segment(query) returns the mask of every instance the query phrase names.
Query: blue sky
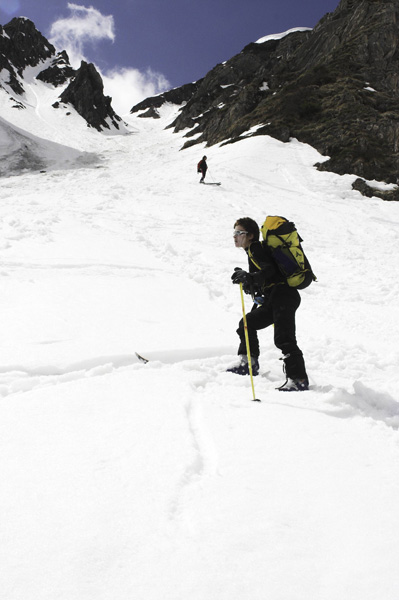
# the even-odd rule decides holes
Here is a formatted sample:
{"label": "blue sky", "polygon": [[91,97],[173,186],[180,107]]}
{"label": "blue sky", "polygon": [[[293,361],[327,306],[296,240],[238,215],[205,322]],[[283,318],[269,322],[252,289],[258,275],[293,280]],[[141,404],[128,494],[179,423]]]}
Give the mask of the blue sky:
{"label": "blue sky", "polygon": [[121,0],[96,0],[92,2],[57,0],[0,0],[0,22],[3,26],[15,16],[25,16],[32,20],[44,36],[52,41],[58,49],[66,49],[75,62],[82,58],[95,63],[103,75],[107,74],[116,81],[126,78],[144,96],[193,81],[203,77],[211,68],[241,51],[245,45],[269,34],[281,32],[296,27],[313,27],[322,16],[336,8],[340,0],[247,0],[243,1],[231,0]]}

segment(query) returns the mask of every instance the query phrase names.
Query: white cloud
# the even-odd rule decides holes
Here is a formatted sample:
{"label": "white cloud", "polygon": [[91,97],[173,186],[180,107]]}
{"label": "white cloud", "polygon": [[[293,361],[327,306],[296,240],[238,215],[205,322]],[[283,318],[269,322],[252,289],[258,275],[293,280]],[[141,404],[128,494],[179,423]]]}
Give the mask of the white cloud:
{"label": "white cloud", "polygon": [[69,17],[59,19],[52,24],[50,32],[50,42],[59,49],[67,51],[70,59],[71,65],[76,68],[80,65],[80,61],[84,58],[84,46],[91,43],[106,40],[114,41],[115,37],[114,28],[114,19],[112,15],[106,16],[102,15],[100,11],[92,7],[87,7],[71,3],[69,2],[67,6],[71,13]]}
{"label": "white cloud", "polygon": [[[66,50],[69,56],[70,62],[74,68],[78,68],[82,60],[92,62],[84,56],[84,49],[87,45],[101,41],[115,41],[114,20],[112,15],[104,16],[96,8],[67,3],[71,14],[68,18],[63,18],[54,22],[51,27],[49,41],[59,50]],[[103,74],[97,65],[95,66],[103,78],[105,94],[112,97],[112,106],[119,115],[127,114],[133,106],[145,98],[163,92],[171,87],[166,78],[161,74],[148,69],[144,73],[135,68],[115,67]]]}
{"label": "white cloud", "polygon": [[104,83],[105,94],[112,97],[112,105],[115,111],[120,115],[127,114],[134,105],[146,98],[162,92],[170,88],[170,84],[164,76],[149,69],[145,73],[133,68],[115,68],[102,75]]}

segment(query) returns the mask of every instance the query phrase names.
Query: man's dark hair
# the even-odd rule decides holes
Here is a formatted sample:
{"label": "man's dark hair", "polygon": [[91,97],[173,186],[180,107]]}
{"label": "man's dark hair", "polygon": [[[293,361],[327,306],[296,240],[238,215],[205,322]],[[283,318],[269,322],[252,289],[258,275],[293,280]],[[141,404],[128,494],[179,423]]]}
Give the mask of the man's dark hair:
{"label": "man's dark hair", "polygon": [[253,235],[253,241],[258,241],[260,236],[260,232],[258,224],[252,219],[248,217],[246,217],[238,219],[234,225],[234,228],[238,226],[243,228],[244,230]]}

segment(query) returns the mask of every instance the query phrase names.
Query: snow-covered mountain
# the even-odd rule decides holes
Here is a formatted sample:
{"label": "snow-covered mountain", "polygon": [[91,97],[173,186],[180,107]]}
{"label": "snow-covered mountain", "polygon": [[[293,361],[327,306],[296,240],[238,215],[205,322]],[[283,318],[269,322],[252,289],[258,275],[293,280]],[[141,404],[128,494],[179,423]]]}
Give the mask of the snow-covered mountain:
{"label": "snow-covered mountain", "polygon": [[[222,187],[199,185],[195,166],[205,150],[203,144],[180,152],[184,135],[164,128],[177,117],[177,106],[163,105],[158,120],[129,117],[130,135],[103,136],[69,108],[55,111],[43,96],[54,94],[54,88],[34,78],[25,89],[25,108],[15,109],[3,94],[1,111],[11,143],[21,146],[20,129],[33,144],[40,136],[40,154],[58,154],[59,146],[96,156],[94,163],[16,175],[0,178],[1,341],[0,346],[0,538],[0,588],[6,600],[205,600],[376,600],[396,600],[399,593],[397,558],[399,551],[399,400],[398,389],[399,295],[395,250],[399,235],[399,204],[365,198],[351,188],[355,176],[316,171],[313,165],[323,159],[316,150],[293,139],[287,144],[267,136],[250,137],[236,144],[207,148],[210,180],[221,180]],[[246,265],[245,254],[233,247],[232,230],[237,217],[250,216],[261,222],[267,214],[281,214],[295,221],[318,280],[303,292],[296,329],[311,381],[310,392],[283,395],[274,388],[285,380],[271,329],[261,332],[261,375],[254,380],[259,403],[253,403],[249,380],[224,372],[234,361],[237,344],[236,327],[241,315],[240,293],[229,279],[234,267]],[[149,364],[138,363],[135,350],[150,358]]]}
{"label": "snow-covered mountain", "polygon": [[[86,142],[92,138],[101,139],[105,136],[124,135],[130,132],[128,125],[119,119],[116,129],[111,112],[108,116],[101,109],[102,105],[101,98],[97,103],[95,111],[98,115],[92,119],[107,125],[102,127],[89,127],[88,122],[81,114],[88,115],[93,108],[93,96],[101,92],[102,81],[96,91],[90,88],[90,83],[84,82],[85,77],[88,73],[96,77],[92,66],[85,64],[76,72],[71,75],[65,54],[43,58],[44,50],[37,56],[33,54],[32,65],[25,64],[16,70],[9,64],[0,71],[0,176],[14,175],[22,172],[49,170],[91,165],[95,166],[101,163],[101,158],[96,151],[90,153],[90,145]],[[77,88],[76,99],[82,91],[84,109],[75,108],[72,102],[65,101]],[[35,35],[39,35],[32,23],[28,21],[29,27]],[[104,107],[109,102],[105,98]],[[41,45],[36,41],[36,48]]]}
{"label": "snow-covered mountain", "polygon": [[[24,86],[25,90],[20,100],[0,88],[0,160],[0,177],[16,175],[30,171],[34,172],[83,166],[100,164],[101,160],[100,156],[95,152],[87,151],[84,139],[87,129],[87,125],[71,106],[65,106],[56,111],[52,107],[51,103],[59,91],[30,75],[29,71],[37,71],[28,67],[25,71]],[[69,133],[65,135],[66,126]]]}
{"label": "snow-covered mountain", "polygon": [[[341,174],[354,173],[364,180],[375,180],[396,183],[399,166],[397,147],[399,114],[397,74],[399,69],[399,56],[397,50],[399,43],[399,0],[340,0],[336,9],[323,17],[313,29],[295,28],[279,34],[267,36],[248,44],[241,52],[215,67],[196,83],[143,101],[131,109],[134,113],[145,108],[148,116],[154,116],[162,101],[174,102],[173,97],[180,97],[185,102],[172,125],[176,131],[185,131],[184,145],[230,143],[249,135],[269,135],[283,141],[295,138],[316,148],[325,158],[320,168]],[[366,190],[364,181],[356,183],[359,190]],[[397,192],[390,194],[390,199],[399,200]],[[374,196],[380,191],[374,188]]]}
{"label": "snow-covered mountain", "polygon": [[[111,98],[104,96],[102,80],[94,65],[83,62],[76,72],[70,65],[66,51],[58,52],[27,18],[16,18],[0,29],[0,109],[1,113],[0,154],[2,158],[1,175],[15,173],[19,170],[38,170],[62,166],[67,167],[72,163],[86,164],[94,158],[75,151],[81,149],[79,145],[74,148],[50,148],[46,140],[53,140],[63,136],[55,130],[62,130],[68,120],[68,130],[75,128],[75,136],[88,127],[107,135],[128,134],[128,127],[112,109]],[[6,148],[10,144],[10,153]]]}

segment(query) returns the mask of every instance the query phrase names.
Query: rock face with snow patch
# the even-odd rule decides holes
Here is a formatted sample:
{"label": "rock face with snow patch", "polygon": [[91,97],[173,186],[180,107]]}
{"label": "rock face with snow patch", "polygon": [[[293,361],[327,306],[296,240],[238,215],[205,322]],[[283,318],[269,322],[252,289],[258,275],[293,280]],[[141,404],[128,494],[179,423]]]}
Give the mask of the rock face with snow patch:
{"label": "rock face with snow patch", "polygon": [[[102,78],[93,65],[82,62],[81,67],[76,71],[70,65],[68,56],[65,51],[57,53],[55,49],[35,27],[31,20],[24,18],[15,18],[9,23],[0,29],[0,86],[7,92],[21,96],[24,92],[24,70],[28,67],[39,67],[43,63],[43,69],[36,74],[36,79],[49,83],[56,87],[67,85],[66,89],[62,92],[60,98],[62,102],[71,104],[80,115],[87,121],[88,125],[93,127],[100,131],[113,128],[118,129],[122,120],[113,110],[111,104],[111,98],[104,95]],[[23,108],[23,98],[21,101],[13,99],[15,107]]]}
{"label": "rock face with snow patch", "polygon": [[60,96],[61,101],[73,105],[76,110],[87,122],[91,126],[101,131],[104,128],[110,129],[110,124],[119,129],[119,123],[121,119],[113,110],[111,106],[111,97],[104,96],[103,83],[102,78],[93,65],[82,61],[80,67],[69,85]]}
{"label": "rock face with snow patch", "polygon": [[[341,0],[336,10],[322,18],[313,30],[293,31],[284,36],[270,36],[261,42],[249,44],[241,53],[210,71],[191,91],[176,120],[171,125],[178,131],[188,128],[186,146],[203,142],[211,145],[222,142],[239,140],[244,136],[268,134],[285,142],[294,137],[313,146],[322,154],[331,157],[318,168],[339,173],[353,173],[365,178],[396,182],[399,170],[399,0]],[[152,104],[147,100],[147,109]]]}
{"label": "rock face with snow patch", "polygon": [[25,18],[14,18],[8,24],[3,27],[0,26],[0,70],[4,69],[10,73],[8,84],[13,91],[17,94],[22,94],[24,90],[22,81],[23,71],[27,66],[35,66],[54,55],[55,49],[36,29],[32,21]]}
{"label": "rock face with snow patch", "polygon": [[70,64],[68,55],[65,50],[56,55],[49,66],[38,74],[37,79],[51,84],[55,87],[63,85],[75,75],[75,71]]}

